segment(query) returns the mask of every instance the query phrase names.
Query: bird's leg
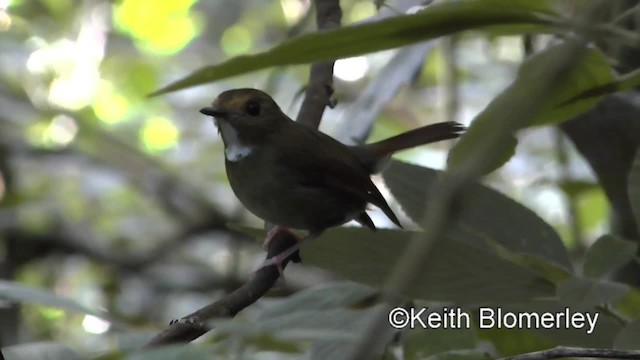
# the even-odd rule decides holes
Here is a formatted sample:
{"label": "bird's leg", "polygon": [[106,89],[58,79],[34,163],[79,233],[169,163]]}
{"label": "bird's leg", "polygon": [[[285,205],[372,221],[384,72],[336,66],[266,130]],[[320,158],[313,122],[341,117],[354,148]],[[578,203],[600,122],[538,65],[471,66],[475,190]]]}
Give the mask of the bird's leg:
{"label": "bird's leg", "polygon": [[323,232],[321,231],[317,232],[313,232],[309,233],[306,237],[302,238],[294,234],[299,240],[296,244],[292,246],[283,252],[270,258],[265,260],[258,269],[270,266],[276,266],[281,276],[283,275],[283,262],[290,256],[299,250],[302,245],[307,243],[316,238]]}
{"label": "bird's leg", "polygon": [[269,245],[271,242],[279,232],[285,232],[296,239],[299,242],[303,240],[300,236],[295,234],[288,228],[283,226],[278,225],[274,225],[268,232],[262,247],[266,252],[268,249]]}

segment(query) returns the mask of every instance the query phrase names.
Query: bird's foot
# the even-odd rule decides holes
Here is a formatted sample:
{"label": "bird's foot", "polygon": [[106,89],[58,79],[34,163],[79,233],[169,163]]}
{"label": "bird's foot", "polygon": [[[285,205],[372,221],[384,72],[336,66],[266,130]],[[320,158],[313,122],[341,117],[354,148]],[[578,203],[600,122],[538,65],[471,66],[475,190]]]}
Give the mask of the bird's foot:
{"label": "bird's foot", "polygon": [[269,244],[270,244],[279,232],[285,232],[296,239],[299,242],[303,240],[303,238],[298,235],[294,233],[288,228],[283,226],[277,225],[271,228],[268,232],[262,247],[266,251],[268,251]]}
{"label": "bird's foot", "polygon": [[260,265],[259,269],[264,268],[270,266],[276,266],[280,275],[280,277],[284,279],[283,267],[284,261],[299,250],[302,244],[301,238],[300,241],[283,252],[279,254],[267,259]]}

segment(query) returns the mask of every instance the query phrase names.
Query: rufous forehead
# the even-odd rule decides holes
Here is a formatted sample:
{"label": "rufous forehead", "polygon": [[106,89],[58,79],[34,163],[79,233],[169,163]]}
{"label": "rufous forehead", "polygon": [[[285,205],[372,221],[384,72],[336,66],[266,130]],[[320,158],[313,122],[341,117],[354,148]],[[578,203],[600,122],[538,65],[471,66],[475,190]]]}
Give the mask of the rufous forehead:
{"label": "rufous forehead", "polygon": [[231,111],[243,109],[246,105],[249,100],[256,100],[260,101],[263,96],[256,91],[229,91],[221,94],[214,100],[213,105],[224,108]]}

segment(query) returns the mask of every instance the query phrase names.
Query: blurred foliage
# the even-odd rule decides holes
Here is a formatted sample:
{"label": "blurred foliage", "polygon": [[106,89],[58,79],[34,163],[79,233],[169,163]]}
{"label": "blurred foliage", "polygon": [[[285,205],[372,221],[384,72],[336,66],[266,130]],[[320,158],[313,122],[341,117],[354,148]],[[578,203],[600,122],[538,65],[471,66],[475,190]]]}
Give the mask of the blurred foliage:
{"label": "blurred foliage", "polygon": [[[410,18],[401,14],[421,1],[389,1],[378,11],[376,2],[357,0],[341,1],[344,29],[316,35],[310,0],[150,1],[0,0],[0,183],[0,340],[7,359],[67,359],[97,357],[106,359],[245,358],[333,358],[349,351],[377,309],[376,291],[410,238],[421,236],[419,231],[334,229],[304,251],[306,266],[287,269],[287,282],[231,320],[222,320],[203,343],[146,352],[133,352],[171,319],[190,312],[244,283],[263,256],[253,230],[250,237],[226,226],[231,222],[262,229],[260,220],[247,213],[233,196],[224,173],[222,145],[213,125],[196,111],[225,89],[256,86],[269,92],[293,118],[301,102],[295,96],[307,81],[308,70],[300,65],[323,58],[353,56],[335,66],[337,109],[327,109],[322,130],[337,136],[381,139],[411,128],[448,118],[445,104],[452,95],[459,99],[455,117],[472,127],[451,157],[463,161],[491,134],[494,111],[517,94],[525,94],[562,48],[567,19],[572,19],[584,2],[524,0],[441,1]],[[472,359],[511,355],[560,345],[636,348],[640,298],[636,284],[622,284],[609,278],[623,263],[637,261],[637,244],[613,235],[609,199],[579,153],[571,147],[564,161],[556,151],[548,127],[588,110],[607,95],[639,86],[640,76],[636,67],[621,75],[608,42],[618,45],[638,41],[637,32],[622,29],[621,20],[593,28],[597,43],[588,49],[533,122],[537,126],[501,144],[505,157],[492,159],[488,186],[470,185],[458,219],[425,265],[423,279],[405,295],[435,309],[461,305],[473,313],[479,304],[510,305],[527,311],[572,308],[600,312],[602,322],[592,337],[567,331],[485,330],[475,324],[466,331],[388,331],[376,350],[385,359],[451,358]],[[383,175],[395,207],[404,209],[403,224],[421,223],[428,186],[440,175],[432,169],[393,161]],[[393,48],[439,38],[457,32],[457,46],[453,55],[438,45],[422,49],[420,62],[396,62]],[[415,149],[398,157],[416,164],[442,169],[447,158],[447,144]],[[638,219],[638,158],[627,182],[630,205]],[[538,54],[526,62],[519,35],[537,32]],[[151,91],[179,88],[183,91],[148,99]],[[454,90],[445,88],[447,70],[458,75]],[[392,226],[374,210],[372,219],[381,227]],[[356,119],[360,129],[345,127]],[[455,56],[456,64],[447,63],[446,56]]]}

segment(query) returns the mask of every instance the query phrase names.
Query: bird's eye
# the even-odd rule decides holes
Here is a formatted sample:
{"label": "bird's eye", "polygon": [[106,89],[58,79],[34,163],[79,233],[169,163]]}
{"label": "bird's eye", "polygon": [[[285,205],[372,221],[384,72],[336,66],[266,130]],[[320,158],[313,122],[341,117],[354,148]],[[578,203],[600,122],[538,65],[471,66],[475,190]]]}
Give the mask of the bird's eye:
{"label": "bird's eye", "polygon": [[257,116],[260,114],[261,108],[259,103],[254,101],[249,101],[246,106],[246,111],[249,115],[253,116]]}

